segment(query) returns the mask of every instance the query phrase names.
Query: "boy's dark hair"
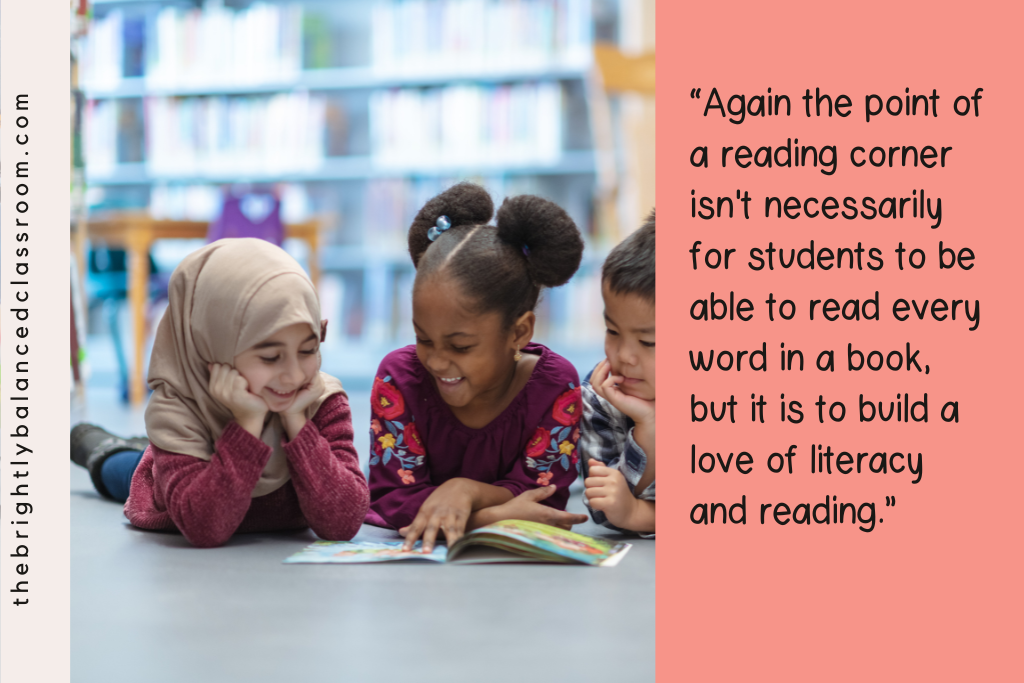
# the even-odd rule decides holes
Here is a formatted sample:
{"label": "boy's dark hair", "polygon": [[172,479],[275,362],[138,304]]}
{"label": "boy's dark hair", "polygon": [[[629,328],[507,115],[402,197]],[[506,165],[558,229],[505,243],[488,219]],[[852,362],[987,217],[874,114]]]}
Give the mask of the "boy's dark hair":
{"label": "boy's dark hair", "polygon": [[[456,185],[428,201],[418,213],[409,230],[408,241],[410,254],[417,271],[415,286],[429,275],[442,271],[457,281],[463,292],[475,300],[479,312],[502,312],[504,326],[511,326],[518,317],[536,307],[541,287],[561,285],[568,281],[579,267],[584,245],[576,225],[562,208],[550,201],[533,195],[522,195],[506,199],[496,213],[496,227],[487,224],[494,213],[493,201],[485,189],[475,184],[464,182]],[[452,225],[434,241],[429,240],[428,233],[440,216],[446,216]]]}
{"label": "boy's dark hair", "polygon": [[616,294],[635,294],[652,303],[655,303],[655,212],[653,208],[650,215],[641,227],[612,249],[602,267],[602,283],[606,283],[611,291]]}

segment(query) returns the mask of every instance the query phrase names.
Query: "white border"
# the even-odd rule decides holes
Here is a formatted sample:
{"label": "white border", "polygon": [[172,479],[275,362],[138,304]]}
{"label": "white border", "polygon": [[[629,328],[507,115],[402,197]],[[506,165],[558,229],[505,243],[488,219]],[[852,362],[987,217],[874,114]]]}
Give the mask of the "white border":
{"label": "white border", "polygon": [[[0,681],[70,681],[70,567],[68,429],[70,414],[70,286],[69,273],[70,167],[70,52],[69,5],[67,0],[3,0],[0,28],[0,252],[0,472]],[[28,427],[29,437],[17,440],[32,448],[32,453],[17,458],[12,430],[20,423]],[[28,580],[28,604],[15,607],[11,590],[19,580]],[[27,534],[28,559],[9,557],[19,543],[15,538],[16,528]],[[16,178],[16,161],[29,161],[28,180]],[[15,111],[17,94],[29,95],[28,111]],[[28,305],[28,321],[18,321],[10,309]],[[30,502],[32,514],[15,514],[15,502]],[[29,273],[23,277],[16,276],[16,263],[28,261]],[[15,498],[11,495],[18,484],[28,484],[27,496]],[[29,379],[28,390],[18,391],[14,382],[20,377]],[[15,373],[15,362],[28,361],[28,373]],[[14,300],[17,292],[29,291],[29,301],[19,304]],[[28,406],[28,416],[21,420],[15,413],[17,406]],[[28,212],[18,215],[15,203],[27,200]],[[16,196],[19,182],[28,184],[28,195]],[[28,228],[17,228],[15,218],[27,216]],[[15,571],[19,563],[28,565],[28,573],[20,577]],[[18,145],[14,136],[28,133],[28,144]],[[18,115],[28,115],[26,128],[16,126]],[[27,327],[27,338],[18,339],[16,328]],[[28,354],[18,356],[17,345],[28,344]],[[28,247],[28,255],[18,258],[16,249]],[[18,232],[27,232],[28,241],[17,242]],[[14,473],[28,470],[28,477],[14,478]],[[10,401],[13,396],[28,396],[26,401]],[[11,281],[28,281],[28,286],[12,285]],[[27,520],[27,525],[13,525],[15,520]],[[27,467],[9,464],[28,461]]]}

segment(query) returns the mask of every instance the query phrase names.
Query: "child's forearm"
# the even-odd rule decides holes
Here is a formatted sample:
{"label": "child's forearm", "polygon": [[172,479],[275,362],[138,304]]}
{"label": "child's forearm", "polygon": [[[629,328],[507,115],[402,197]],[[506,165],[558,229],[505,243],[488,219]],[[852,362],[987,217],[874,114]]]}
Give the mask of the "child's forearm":
{"label": "child's forearm", "polygon": [[479,528],[501,521],[508,519],[524,519],[521,509],[517,511],[504,503],[480,509],[476,511],[472,514],[466,527],[467,531]]}
{"label": "child's forearm", "polygon": [[502,504],[509,501],[514,497],[511,491],[503,487],[467,479],[465,484],[470,487],[474,503],[474,511],[484,509]]}
{"label": "child's forearm", "polygon": [[480,492],[487,495],[486,500],[482,499],[486,504],[480,507],[474,506],[474,510],[469,519],[466,526],[467,532],[502,520],[519,518],[504,504],[516,498],[509,489],[499,486],[476,483],[481,487],[487,487]]}
{"label": "child's forearm", "polygon": [[196,547],[215,547],[225,544],[241,524],[251,504],[251,494],[271,453],[270,447],[247,432],[238,423],[229,423],[215,444],[215,451],[209,461],[164,451],[154,446],[154,467],[155,483],[163,495],[168,513],[178,530]]}
{"label": "child's forearm", "polygon": [[655,533],[655,503],[650,501],[635,499],[635,506],[624,528],[640,533]]}
{"label": "child's forearm", "polygon": [[264,416],[256,416],[248,415],[240,419],[236,418],[237,424],[245,431],[257,439],[261,439],[261,435],[264,427]]}
{"label": "child's forearm", "polygon": [[[295,490],[303,515],[315,533],[325,540],[349,540],[358,533],[369,506],[369,491],[359,465],[358,456],[352,444],[350,429],[330,443],[314,424],[307,423],[308,428],[302,429],[284,445]],[[335,425],[327,425],[328,431]]]}
{"label": "child's forearm", "polygon": [[639,424],[635,425],[633,429],[633,437],[638,446],[643,450],[646,456],[646,463],[644,471],[639,480],[634,488],[634,493],[639,494],[649,486],[655,479],[655,427],[653,422],[645,425]]}
{"label": "child's forearm", "polygon": [[466,526],[466,532],[506,519],[501,513],[500,505],[496,505],[478,510],[472,513]]}
{"label": "child's forearm", "polygon": [[307,419],[303,413],[293,415],[289,414],[280,414],[281,420],[289,442],[295,440],[298,435],[306,425]]}

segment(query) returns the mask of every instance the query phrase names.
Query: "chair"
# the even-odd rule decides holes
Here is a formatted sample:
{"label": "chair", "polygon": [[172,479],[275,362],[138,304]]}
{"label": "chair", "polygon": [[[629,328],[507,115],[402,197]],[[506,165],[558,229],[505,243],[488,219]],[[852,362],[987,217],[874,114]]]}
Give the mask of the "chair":
{"label": "chair", "polygon": [[265,193],[248,193],[239,195],[230,194],[225,197],[221,214],[209,227],[206,241],[211,242],[225,238],[240,238],[253,237],[281,246],[284,238],[284,226],[281,219],[281,201],[276,195]]}
{"label": "chair", "polygon": [[[127,299],[127,255],[123,249],[110,249],[103,245],[96,245],[89,251],[86,284],[86,288],[90,307],[99,306],[105,314],[109,330],[113,340],[119,375],[119,386],[123,403],[128,403],[128,366],[120,333],[119,312],[121,302]],[[168,277],[159,271],[150,255],[149,259],[150,273],[150,299],[166,298]]]}

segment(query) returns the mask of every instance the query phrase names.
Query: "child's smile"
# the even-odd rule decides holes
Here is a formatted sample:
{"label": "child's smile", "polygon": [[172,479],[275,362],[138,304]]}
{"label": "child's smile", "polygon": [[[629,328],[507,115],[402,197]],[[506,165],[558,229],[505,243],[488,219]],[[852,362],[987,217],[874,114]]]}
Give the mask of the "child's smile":
{"label": "child's smile", "polygon": [[265,387],[265,400],[267,400],[269,406],[272,402],[277,403],[281,403],[281,410],[286,409],[297,394],[299,390],[294,390],[287,392],[279,392],[269,387]]}
{"label": "child's smile", "polygon": [[460,400],[460,394],[463,388],[467,383],[464,377],[444,377],[433,374],[439,392],[447,404],[452,405],[461,405],[465,403]]}
{"label": "child's smile", "polygon": [[515,351],[511,332],[503,329],[501,314],[495,312],[478,314],[458,289],[443,277],[430,277],[416,288],[413,295],[413,319],[417,341],[417,356],[425,369],[429,372],[442,399],[459,415],[459,409],[489,413],[497,405],[504,403],[516,374]]}
{"label": "child's smile", "polygon": [[279,331],[235,357],[234,366],[249,384],[249,392],[261,397],[266,403],[270,411],[279,413],[288,409],[303,388],[311,382],[319,369],[318,346],[318,335],[312,332],[307,324],[297,323]]}

